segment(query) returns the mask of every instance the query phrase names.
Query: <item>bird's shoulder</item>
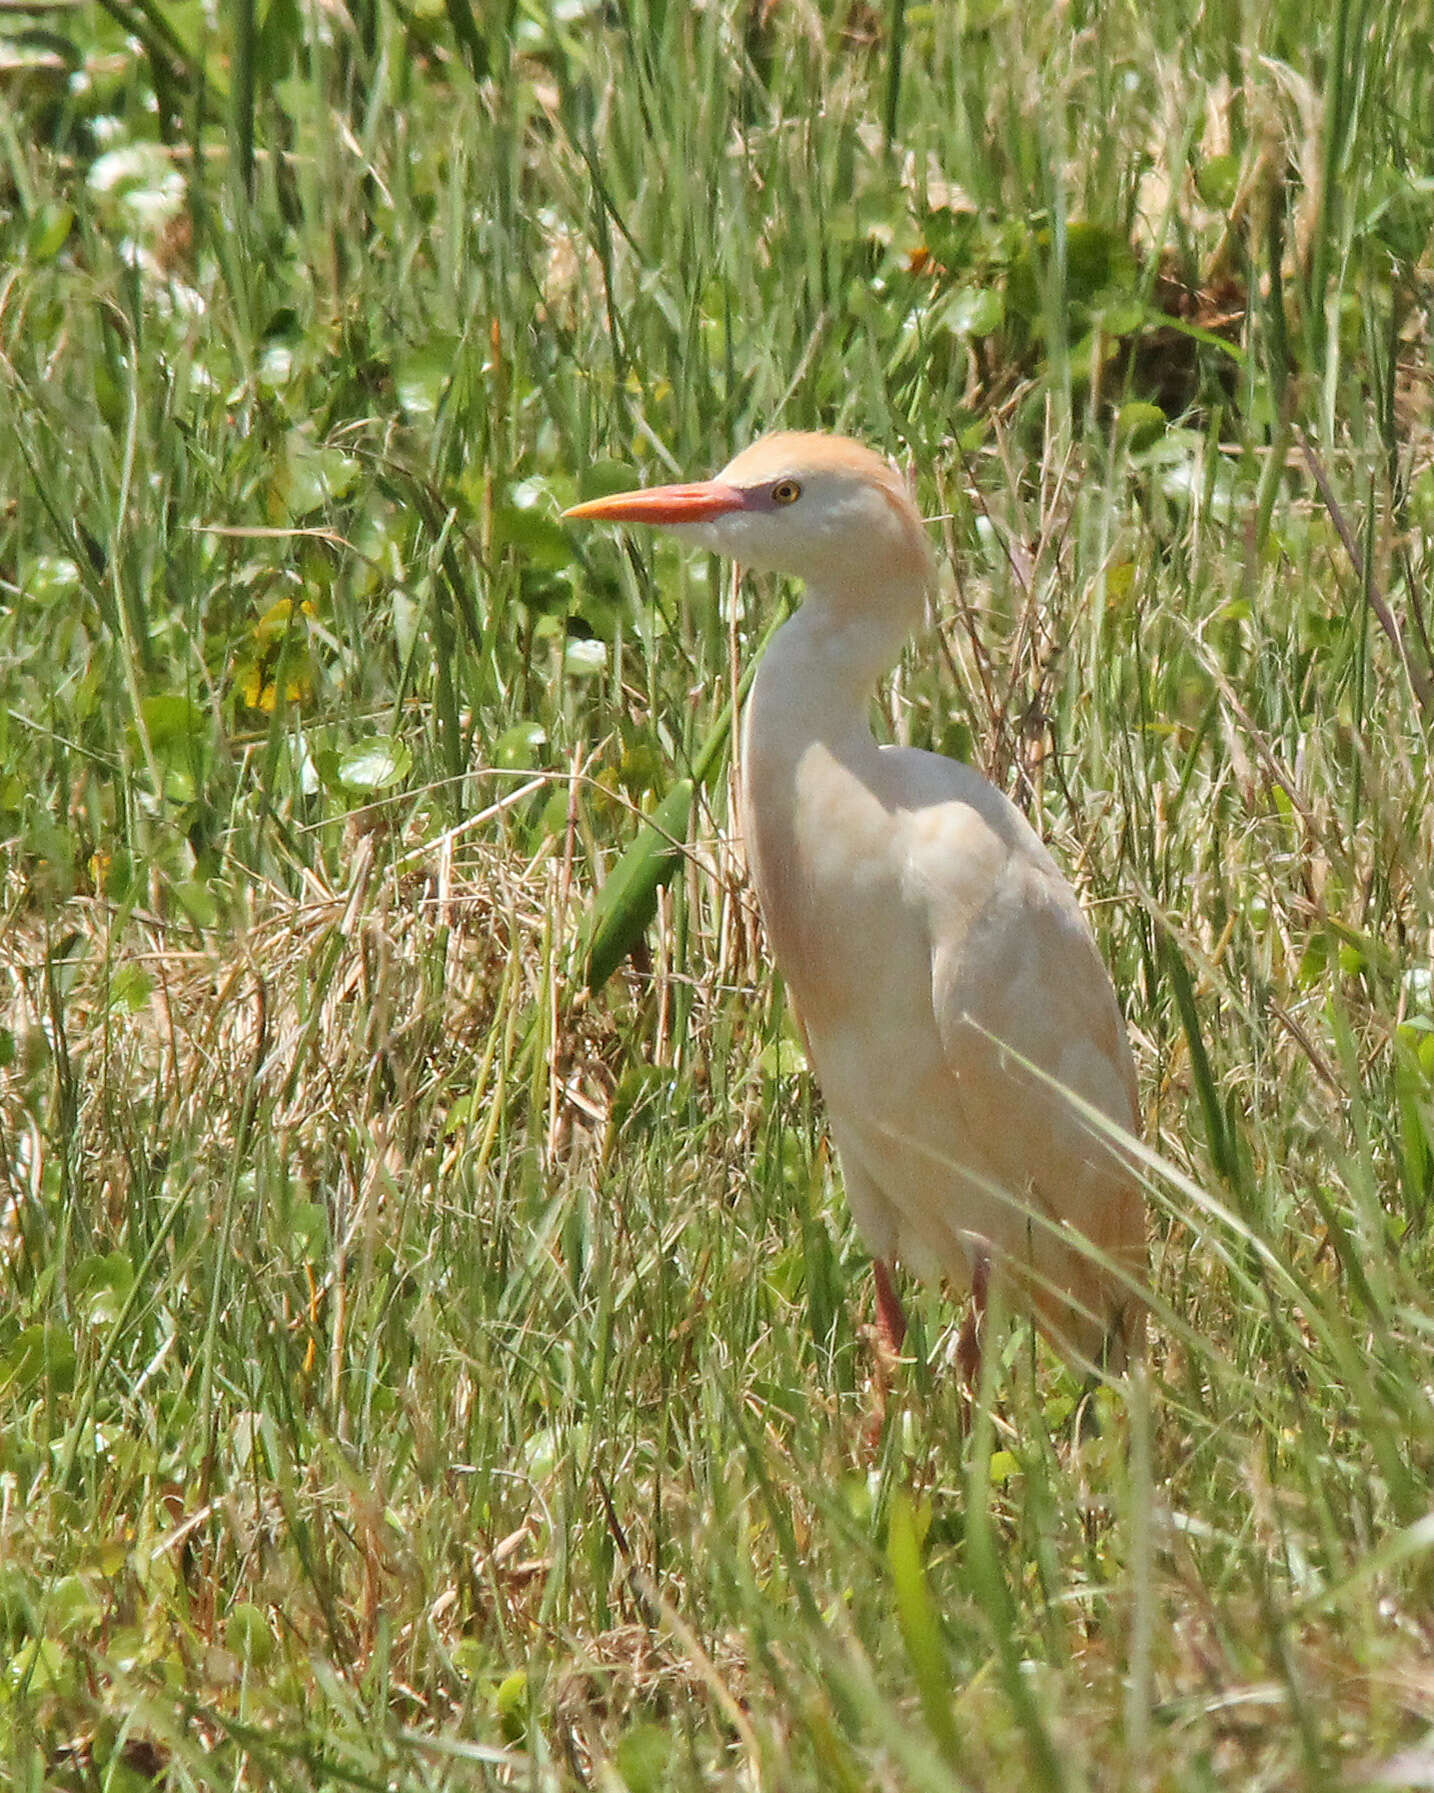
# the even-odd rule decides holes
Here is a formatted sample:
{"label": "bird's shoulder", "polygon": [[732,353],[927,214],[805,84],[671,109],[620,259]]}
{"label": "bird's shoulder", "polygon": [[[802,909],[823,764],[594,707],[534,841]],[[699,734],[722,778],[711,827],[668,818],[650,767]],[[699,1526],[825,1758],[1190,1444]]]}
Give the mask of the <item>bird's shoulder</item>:
{"label": "bird's shoulder", "polygon": [[957,818],[940,816],[944,809],[966,810],[997,833],[1019,835],[1029,827],[1011,800],[972,765],[923,749],[883,744],[877,752],[883,795],[889,805],[922,815],[932,824]]}
{"label": "bird's shoulder", "polygon": [[884,804],[902,818],[907,860],[914,883],[939,900],[947,889],[961,887],[965,901],[982,882],[1032,878],[1040,888],[1053,883],[1057,902],[1066,884],[1040,837],[1023,814],[1007,796],[969,764],[919,749],[885,746],[878,755]]}

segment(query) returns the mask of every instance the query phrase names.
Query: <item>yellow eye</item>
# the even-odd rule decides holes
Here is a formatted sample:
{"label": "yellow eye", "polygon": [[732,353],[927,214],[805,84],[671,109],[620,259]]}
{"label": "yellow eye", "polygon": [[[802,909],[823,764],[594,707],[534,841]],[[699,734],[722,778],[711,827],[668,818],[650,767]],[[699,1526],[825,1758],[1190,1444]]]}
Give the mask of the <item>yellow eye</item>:
{"label": "yellow eye", "polygon": [[790,478],[785,478],[778,481],[773,487],[770,494],[772,501],[779,505],[790,505],[800,497],[802,488],[797,480]]}

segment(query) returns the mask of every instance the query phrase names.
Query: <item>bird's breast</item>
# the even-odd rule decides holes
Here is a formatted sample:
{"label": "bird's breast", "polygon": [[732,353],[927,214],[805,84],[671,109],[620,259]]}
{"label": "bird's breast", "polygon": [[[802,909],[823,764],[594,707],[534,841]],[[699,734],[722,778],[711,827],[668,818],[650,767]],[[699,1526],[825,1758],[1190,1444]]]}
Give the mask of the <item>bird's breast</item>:
{"label": "bird's breast", "polygon": [[891,990],[928,991],[931,971],[930,938],[908,877],[904,817],[884,803],[875,782],[823,742],[814,742],[780,770],[753,755],[745,767],[743,814],[749,866],[775,960],[791,990],[809,1034],[880,1019],[891,1010]]}

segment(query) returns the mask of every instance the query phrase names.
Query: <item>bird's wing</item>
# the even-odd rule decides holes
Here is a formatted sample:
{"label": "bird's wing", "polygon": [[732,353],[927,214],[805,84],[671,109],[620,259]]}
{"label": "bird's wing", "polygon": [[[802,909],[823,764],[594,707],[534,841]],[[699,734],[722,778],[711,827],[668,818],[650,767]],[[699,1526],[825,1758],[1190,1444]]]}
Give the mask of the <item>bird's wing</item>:
{"label": "bird's wing", "polygon": [[[1130,1048],[1111,982],[1073,892],[1033,832],[1003,800],[982,818],[1001,843],[976,903],[969,880],[940,877],[958,833],[970,837],[968,806],[951,804],[949,821],[928,811],[913,853],[928,894],[932,952],[932,1004],[944,1054],[947,1096],[959,1114],[958,1129],[1008,1200],[1011,1228],[992,1243],[1004,1259],[1025,1264],[1029,1297],[1049,1327],[1088,1358],[1097,1356],[1103,1336],[1127,1303],[1126,1277],[1138,1277],[1145,1265],[1143,1201],[1128,1164],[1066,1091],[1122,1129],[1134,1131],[1138,1119]],[[1082,1234],[1093,1254],[1071,1238]]]}

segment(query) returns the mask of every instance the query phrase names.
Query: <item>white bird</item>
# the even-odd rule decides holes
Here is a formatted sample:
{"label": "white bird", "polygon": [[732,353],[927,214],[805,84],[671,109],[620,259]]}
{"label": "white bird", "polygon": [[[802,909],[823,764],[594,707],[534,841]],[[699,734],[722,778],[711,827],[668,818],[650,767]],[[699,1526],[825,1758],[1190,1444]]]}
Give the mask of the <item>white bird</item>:
{"label": "white bird", "polygon": [[876,743],[867,720],[874,689],[922,618],[934,568],[923,524],[897,471],[868,449],[842,437],[788,431],[757,440],[709,482],[643,489],[576,505],[567,516],[659,525],[746,568],[802,579],[805,602],[770,642],[745,707],[740,804],[747,859],[776,963],[787,982],[825,1100],[852,1213],[876,1261],[878,1336],[897,1353],[906,1325],[888,1267],[896,1259],[925,1279],[945,1276],[974,1295],[960,1356],[968,1374],[980,1357],[976,1322],[994,1276],[1006,1300],[1028,1309],[1064,1354],[1082,1364],[1120,1371],[1143,1334],[1144,1209],[1137,1181],[1114,1141],[1138,1126],[1133,1062],[1115,992],[1073,891],[1025,817],[970,766],[927,752]]}

